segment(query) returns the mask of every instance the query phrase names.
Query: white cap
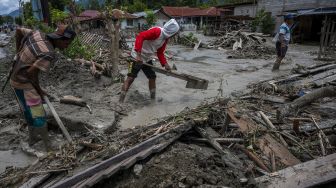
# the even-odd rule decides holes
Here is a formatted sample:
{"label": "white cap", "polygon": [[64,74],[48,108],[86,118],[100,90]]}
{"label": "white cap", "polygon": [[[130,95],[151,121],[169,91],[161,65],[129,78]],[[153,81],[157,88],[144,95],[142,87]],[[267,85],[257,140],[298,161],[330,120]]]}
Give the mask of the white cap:
{"label": "white cap", "polygon": [[163,31],[164,35],[168,38],[172,36],[178,32],[180,28],[180,27],[176,21],[175,19],[170,19],[163,27]]}

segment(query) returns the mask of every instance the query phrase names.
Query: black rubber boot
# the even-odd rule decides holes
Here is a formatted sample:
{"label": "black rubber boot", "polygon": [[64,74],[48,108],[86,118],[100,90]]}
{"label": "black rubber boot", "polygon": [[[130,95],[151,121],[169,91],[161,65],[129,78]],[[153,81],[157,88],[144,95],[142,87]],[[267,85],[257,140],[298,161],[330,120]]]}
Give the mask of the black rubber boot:
{"label": "black rubber boot", "polygon": [[151,89],[150,92],[150,96],[151,100],[155,100],[156,96],[156,90],[155,89]]}
{"label": "black rubber boot", "polygon": [[36,131],[41,138],[45,146],[46,151],[48,151],[48,152],[52,150],[49,137],[47,126],[42,126],[44,127],[39,127],[35,128]]}
{"label": "black rubber boot", "polygon": [[32,146],[39,141],[39,140],[36,133],[35,127],[29,126],[28,124],[28,131],[29,135],[28,142],[29,146]]}
{"label": "black rubber boot", "polygon": [[121,93],[119,99],[119,103],[123,103],[125,99],[126,95],[126,92],[125,91],[121,91]]}

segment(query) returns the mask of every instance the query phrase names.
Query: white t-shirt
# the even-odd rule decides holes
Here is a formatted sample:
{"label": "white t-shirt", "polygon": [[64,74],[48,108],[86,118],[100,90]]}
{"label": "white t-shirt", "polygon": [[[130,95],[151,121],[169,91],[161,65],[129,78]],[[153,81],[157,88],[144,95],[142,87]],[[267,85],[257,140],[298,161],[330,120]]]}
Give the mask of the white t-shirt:
{"label": "white t-shirt", "polygon": [[[279,34],[283,34],[284,35],[284,39],[287,45],[288,43],[289,45],[290,37],[290,29],[286,23],[284,23],[280,26],[279,30]],[[279,42],[279,37],[278,40]]]}

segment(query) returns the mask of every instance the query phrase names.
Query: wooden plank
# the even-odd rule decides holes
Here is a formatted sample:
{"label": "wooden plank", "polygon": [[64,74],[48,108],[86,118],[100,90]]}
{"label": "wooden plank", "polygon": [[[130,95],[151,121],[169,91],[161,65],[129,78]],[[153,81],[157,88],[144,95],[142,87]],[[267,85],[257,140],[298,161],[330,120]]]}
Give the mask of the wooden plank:
{"label": "wooden plank", "polygon": [[[91,167],[83,171],[56,184],[51,187],[56,188],[71,187],[86,179],[96,175],[96,174],[101,172],[114,165],[118,165],[127,158],[129,158],[156,144],[163,138],[170,139],[169,143],[170,143],[179,138],[182,134],[191,129],[195,125],[196,120],[193,122],[187,122],[181,125],[176,128],[157,135],[131,148],[106,160]],[[102,174],[104,175],[104,177],[109,175]],[[173,134],[167,134],[169,133],[175,133]],[[166,138],[170,136],[172,138]],[[183,127],[183,130],[180,128]],[[202,120],[199,121],[203,122]]]}
{"label": "wooden plank", "polygon": [[246,117],[237,118],[235,115],[237,113],[237,109],[236,109],[233,107],[229,107],[227,112],[231,119],[233,121],[239,126],[239,130],[243,133],[247,133],[253,131],[255,131],[257,129],[257,125],[251,120],[246,118]]}
{"label": "wooden plank", "polygon": [[322,157],[309,161],[281,170],[270,175],[266,175],[255,179],[257,183],[261,184],[260,187],[277,188],[287,188],[294,187],[299,188],[310,187],[318,185],[322,183],[328,182],[336,179],[336,153],[323,157]]}
{"label": "wooden plank", "polygon": [[276,84],[282,84],[298,80],[309,75],[313,75],[322,72],[332,69],[334,69],[336,68],[336,64],[331,64],[324,66],[315,68],[301,74],[295,74],[288,77],[274,82]]}
{"label": "wooden plank", "polygon": [[329,70],[322,72],[310,77],[305,78],[301,80],[296,81],[294,84],[297,86],[305,85],[307,84],[311,84],[316,81],[323,79],[332,75],[336,75],[336,69],[332,69],[330,70]]}
{"label": "wooden plank", "polygon": [[328,83],[336,80],[336,74],[334,75],[332,75],[323,79],[322,79],[315,81],[314,80],[314,84],[318,87],[320,87]]}
{"label": "wooden plank", "polygon": [[301,161],[299,160],[292,154],[281,144],[274,139],[270,134],[267,134],[258,139],[257,143],[259,148],[261,149],[266,156],[270,156],[274,151],[275,156],[277,156],[280,161],[287,166],[292,166],[301,163]]}
{"label": "wooden plank", "polygon": [[[273,151],[275,155],[275,156],[280,159],[280,162],[287,166],[291,166],[300,163],[300,161],[294,156],[290,153],[291,152],[271,136],[268,133],[257,140],[258,146],[264,154],[264,155],[269,156]],[[238,118],[234,115],[237,110],[233,107],[229,107],[228,110],[228,115],[229,113],[231,119],[239,126],[239,130],[243,133],[247,133],[255,131],[258,129],[258,127],[253,121],[248,118],[243,116],[239,118]],[[263,128],[259,128],[260,131],[260,129],[265,129]]]}

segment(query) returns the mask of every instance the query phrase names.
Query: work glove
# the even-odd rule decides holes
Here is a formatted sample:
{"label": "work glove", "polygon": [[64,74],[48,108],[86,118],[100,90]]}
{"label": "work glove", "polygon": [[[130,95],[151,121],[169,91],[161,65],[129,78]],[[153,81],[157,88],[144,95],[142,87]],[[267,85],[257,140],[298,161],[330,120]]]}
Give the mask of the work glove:
{"label": "work glove", "polygon": [[171,68],[169,64],[167,62],[164,66],[165,70],[170,71],[171,71]]}

